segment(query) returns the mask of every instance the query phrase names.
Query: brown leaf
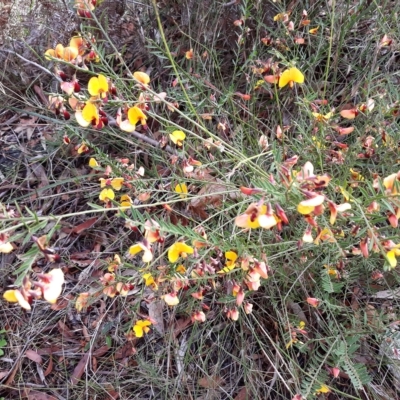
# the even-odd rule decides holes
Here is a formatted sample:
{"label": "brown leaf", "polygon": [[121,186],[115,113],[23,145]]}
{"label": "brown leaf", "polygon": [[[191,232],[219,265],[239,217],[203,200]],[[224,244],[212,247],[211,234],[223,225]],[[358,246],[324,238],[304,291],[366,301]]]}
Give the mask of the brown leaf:
{"label": "brown leaf", "polygon": [[57,398],[53,396],[46,393],[37,391],[38,390],[25,389],[23,395],[23,397],[25,397],[29,400],[57,400]]}
{"label": "brown leaf", "polygon": [[5,377],[11,372],[9,371],[0,371],[0,380],[1,380]]}
{"label": "brown leaf", "polygon": [[71,384],[74,385],[77,383],[78,383],[84,372],[85,371],[89,356],[89,352],[86,352],[75,368],[72,374],[71,379]]}
{"label": "brown leaf", "polygon": [[177,319],[174,325],[174,336],[175,338],[192,323],[191,318],[189,317],[187,318],[181,318]]}
{"label": "brown leaf", "polygon": [[44,375],[45,377],[49,375],[52,372],[53,368],[53,358],[54,357],[50,356],[48,365],[45,371],[44,370]]}
{"label": "brown leaf", "polygon": [[236,396],[234,400],[249,400],[250,398],[247,393],[247,391],[246,387],[243,387]]}
{"label": "brown leaf", "polygon": [[198,385],[204,388],[209,389],[216,389],[221,386],[224,382],[223,378],[215,376],[212,376],[208,377],[200,378],[198,381]]}
{"label": "brown leaf", "polygon": [[72,227],[71,233],[79,234],[86,230],[90,228],[97,222],[98,218],[99,217],[93,217],[76,226],[73,229]]}
{"label": "brown leaf", "polygon": [[136,351],[132,344],[133,343],[128,342],[121,347],[115,352],[115,358],[116,360],[120,360],[130,356],[136,354]]}
{"label": "brown leaf", "polygon": [[75,335],[73,333],[63,321],[59,320],[57,324],[60,332],[62,335],[67,337],[71,338]]}
{"label": "brown leaf", "polygon": [[42,363],[42,357],[34,350],[28,350],[25,352],[25,356],[32,361],[33,361],[40,364]]}
{"label": "brown leaf", "polygon": [[95,350],[92,354],[95,357],[100,357],[107,353],[107,351],[111,348],[107,345],[104,345]]}

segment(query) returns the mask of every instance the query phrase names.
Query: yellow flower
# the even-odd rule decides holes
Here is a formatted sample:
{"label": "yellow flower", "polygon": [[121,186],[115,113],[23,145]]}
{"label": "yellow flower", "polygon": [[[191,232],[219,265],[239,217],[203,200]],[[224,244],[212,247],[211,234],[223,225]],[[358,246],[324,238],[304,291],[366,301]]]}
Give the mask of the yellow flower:
{"label": "yellow flower", "polygon": [[92,102],[88,101],[85,105],[82,110],[77,110],[75,113],[75,117],[79,125],[83,127],[87,127],[92,124],[94,126],[98,128],[100,128],[103,126],[103,122],[101,121],[98,109]]}
{"label": "yellow flower", "polygon": [[324,115],[323,115],[319,113],[313,112],[312,114],[315,119],[319,122],[325,122],[329,121],[329,119],[333,116],[333,112],[330,112]]}
{"label": "yellow flower", "polygon": [[108,82],[106,77],[100,74],[98,77],[93,77],[89,80],[88,85],[88,90],[91,96],[98,96],[98,95],[103,98],[105,98],[109,89]]}
{"label": "yellow flower", "polygon": [[314,28],[309,29],[309,33],[312,34],[316,34],[318,32],[319,28],[319,26]]}
{"label": "yellow flower", "polygon": [[314,211],[314,209],[318,206],[322,205],[325,199],[323,195],[321,195],[315,194],[314,196],[310,198],[299,203],[297,207],[297,209],[300,214],[307,215]]}
{"label": "yellow flower", "polygon": [[79,53],[78,48],[70,46],[69,47],[65,47],[61,44],[57,44],[56,48],[54,49],[48,49],[45,53],[45,57],[47,60],[51,60],[51,58],[57,58],[69,62],[73,61],[78,55]]}
{"label": "yellow flower", "polygon": [[16,289],[14,290],[8,290],[3,294],[3,298],[7,301],[13,303],[19,303],[19,305],[23,308],[27,310],[31,310],[31,306],[30,305],[27,298],[24,297],[28,297],[23,295],[20,290]]}
{"label": "yellow flower", "polygon": [[399,256],[400,256],[400,249],[398,248],[393,248],[387,252],[386,257],[389,262],[390,268],[391,269],[395,268],[397,265],[397,261],[396,257]]}
{"label": "yellow flower", "polygon": [[93,168],[99,167],[99,165],[96,159],[94,158],[90,158],[89,161],[89,165],[92,169]]}
{"label": "yellow flower", "polygon": [[171,263],[177,262],[176,261],[180,258],[178,257],[186,258],[188,254],[193,254],[194,250],[192,247],[182,242],[176,242],[169,248],[168,253],[168,258]]}
{"label": "yellow flower", "polygon": [[227,273],[233,269],[235,268],[235,263],[238,257],[237,253],[233,251],[229,251],[225,252],[225,260],[226,258],[225,267],[216,273],[221,274]]}
{"label": "yellow flower", "polygon": [[304,81],[304,76],[301,72],[301,71],[294,67],[284,71],[280,77],[279,82],[279,86],[280,88],[285,87],[288,83],[290,87],[293,87],[294,83],[297,83],[302,84]]}
{"label": "yellow flower", "polygon": [[127,115],[129,123],[133,126],[135,127],[139,121],[144,127],[146,124],[147,117],[139,107],[135,106],[134,106],[130,108],[129,107]]}
{"label": "yellow flower", "polygon": [[184,183],[180,183],[175,186],[174,191],[179,194],[182,199],[185,199],[187,197],[188,189],[186,184]]}
{"label": "yellow flower", "polygon": [[147,320],[138,320],[135,324],[133,328],[133,330],[135,334],[135,336],[139,338],[143,337],[144,334],[149,332],[150,330],[149,326],[153,325],[152,324],[151,321]]}
{"label": "yellow flower", "polygon": [[183,142],[186,137],[185,133],[184,132],[180,130],[175,130],[177,131],[173,131],[169,136],[172,142],[178,146],[178,147],[182,147]]}
{"label": "yellow flower", "polygon": [[100,192],[99,199],[102,201],[107,202],[111,200],[114,200],[115,196],[115,194],[113,190],[109,188],[105,188]]}
{"label": "yellow flower", "polygon": [[101,188],[103,188],[107,185],[118,191],[121,190],[124,180],[124,178],[120,177],[117,178],[109,179],[100,178],[100,184]]}
{"label": "yellow flower", "polygon": [[120,205],[123,207],[130,207],[133,203],[133,202],[130,196],[126,194],[125,194],[121,196],[120,201]]}
{"label": "yellow flower", "polygon": [[150,82],[150,76],[143,72],[138,71],[133,74],[133,75],[135,79],[141,83],[141,84],[146,85]]}
{"label": "yellow flower", "polygon": [[153,259],[153,255],[151,251],[151,248],[144,245],[144,244],[140,242],[136,244],[129,247],[129,254],[133,255],[133,256],[137,254],[142,251],[144,252],[142,259],[143,262],[149,262]]}
{"label": "yellow flower", "polygon": [[270,205],[266,205],[257,203],[250,204],[245,213],[240,215],[235,218],[235,223],[238,227],[243,228],[249,229],[250,228],[255,229],[261,227],[265,229],[269,229],[278,224],[278,220],[274,214]]}
{"label": "yellow flower", "polygon": [[181,274],[184,274],[186,272],[186,268],[181,264],[177,266],[175,271]]}
{"label": "yellow flower", "polygon": [[328,386],[323,384],[316,390],[315,394],[325,394],[330,392],[330,390]]}
{"label": "yellow flower", "polygon": [[148,286],[157,286],[156,281],[155,283],[154,277],[149,273],[147,273],[142,276],[145,282],[145,285]]}

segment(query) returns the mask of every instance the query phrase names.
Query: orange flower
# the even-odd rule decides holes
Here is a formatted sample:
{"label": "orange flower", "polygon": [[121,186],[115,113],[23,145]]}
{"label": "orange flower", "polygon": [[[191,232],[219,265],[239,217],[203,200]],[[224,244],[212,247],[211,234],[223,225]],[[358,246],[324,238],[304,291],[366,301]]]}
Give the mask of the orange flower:
{"label": "orange flower", "polygon": [[65,47],[61,44],[57,44],[56,48],[54,49],[48,49],[45,53],[45,57],[47,60],[51,60],[51,58],[57,58],[63,60],[67,62],[71,62],[72,61],[78,56],[79,52],[77,48],[69,46],[70,47]]}

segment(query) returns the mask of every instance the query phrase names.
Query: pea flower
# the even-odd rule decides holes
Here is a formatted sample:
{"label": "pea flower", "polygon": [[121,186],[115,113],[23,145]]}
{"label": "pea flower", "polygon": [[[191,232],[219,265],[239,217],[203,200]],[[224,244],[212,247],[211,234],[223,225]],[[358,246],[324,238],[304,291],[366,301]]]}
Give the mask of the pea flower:
{"label": "pea flower", "polygon": [[0,236],[0,253],[9,253],[14,250],[14,249],[11,243],[9,242],[8,241],[8,237],[5,233],[1,233]]}
{"label": "pea flower", "polygon": [[286,86],[288,83],[291,88],[292,88],[296,82],[300,84],[304,83],[304,76],[298,68],[292,67],[292,68],[285,70],[280,77],[279,82],[279,87],[282,88]]}
{"label": "pea flower", "polygon": [[186,137],[186,135],[183,131],[179,130],[175,130],[170,134],[169,135],[170,138],[173,143],[179,147],[182,147],[184,141]]}
{"label": "pea flower", "polygon": [[64,273],[60,268],[56,268],[45,274],[37,274],[39,281],[34,284],[41,289],[44,299],[53,305],[56,302],[62,291],[62,286],[64,283]]}
{"label": "pea flower", "polygon": [[221,270],[216,273],[220,274],[224,274],[227,273],[233,269],[235,268],[235,263],[238,257],[237,253],[233,251],[228,251],[226,252],[225,253],[225,258],[226,262],[225,263],[225,267]]}
{"label": "pea flower", "polygon": [[91,96],[100,96],[101,98],[105,98],[109,89],[109,87],[107,79],[104,75],[99,74],[98,77],[93,77],[89,80],[88,85],[88,90]]}
{"label": "pea flower", "polygon": [[133,74],[133,75],[136,80],[145,86],[146,86],[150,83],[150,79],[149,75],[143,72],[139,71],[138,71]]}
{"label": "pea flower", "polygon": [[143,251],[142,261],[148,263],[146,262],[150,262],[153,258],[153,255],[149,243],[147,246],[146,243],[138,242],[138,243],[132,246],[130,246],[129,250],[129,254],[134,256],[135,255]]}
{"label": "pea flower", "polygon": [[63,60],[67,62],[71,62],[72,61],[78,56],[79,52],[78,48],[71,46],[65,47],[61,44],[57,44],[56,48],[54,49],[48,49],[45,53],[45,57],[47,60],[51,60],[51,58],[57,58]]}
{"label": "pea flower", "polygon": [[272,208],[270,204],[267,206],[260,203],[253,203],[249,205],[244,214],[240,215],[235,218],[235,224],[239,227],[248,229],[253,228],[253,229],[261,227],[265,229],[269,229],[278,224],[278,220],[272,211]]}
{"label": "pea flower", "polygon": [[188,254],[193,254],[194,250],[192,247],[182,242],[176,242],[169,248],[168,253],[168,258],[171,263],[175,263],[180,257],[185,258],[186,258]]}
{"label": "pea flower", "polygon": [[167,305],[171,306],[175,306],[175,305],[179,304],[179,299],[176,292],[172,292],[172,293],[167,294],[163,296],[163,298]]}
{"label": "pea flower", "polygon": [[147,117],[143,112],[138,106],[134,106],[130,108],[129,107],[127,114],[128,119],[127,119],[123,121],[121,119],[121,113],[122,112],[118,111],[117,118],[117,123],[119,126],[121,130],[131,133],[131,132],[135,131],[136,127],[136,126],[139,122],[143,125],[142,126],[146,127],[146,123]]}
{"label": "pea flower", "polygon": [[136,337],[140,338],[144,336],[144,334],[147,334],[150,330],[149,326],[153,325],[152,324],[150,320],[138,320],[135,324],[133,328],[133,330],[135,334]]}
{"label": "pea flower", "polygon": [[325,197],[316,193],[310,192],[307,193],[308,199],[300,202],[297,207],[297,211],[301,214],[306,215],[308,215],[315,211],[317,207],[321,206],[323,203],[325,199]]}
{"label": "pea flower", "polygon": [[174,189],[175,193],[178,193],[182,199],[185,199],[187,197],[188,189],[186,184],[184,183],[180,183],[176,185]]}

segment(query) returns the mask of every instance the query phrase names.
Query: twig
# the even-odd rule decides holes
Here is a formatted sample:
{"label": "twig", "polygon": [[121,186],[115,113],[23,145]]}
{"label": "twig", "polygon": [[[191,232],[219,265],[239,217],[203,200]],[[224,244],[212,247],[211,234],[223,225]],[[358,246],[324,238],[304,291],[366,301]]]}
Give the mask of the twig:
{"label": "twig", "polygon": [[[132,131],[134,132],[131,132],[132,136],[136,137],[136,138],[154,146],[160,148],[160,143],[156,140],[148,137],[136,131]],[[177,154],[176,150],[171,147],[172,146],[167,145],[162,149],[164,150],[171,154],[177,155],[175,154]],[[109,122],[108,125],[111,126],[118,126],[116,121],[112,116],[108,115],[107,116]]]}
{"label": "twig", "polygon": [[42,66],[32,61],[25,58],[13,50],[3,49],[0,48],[0,51],[16,55],[18,57],[26,63],[33,65],[48,74],[51,75],[60,82],[62,82],[61,78],[56,75],[49,70]]}

